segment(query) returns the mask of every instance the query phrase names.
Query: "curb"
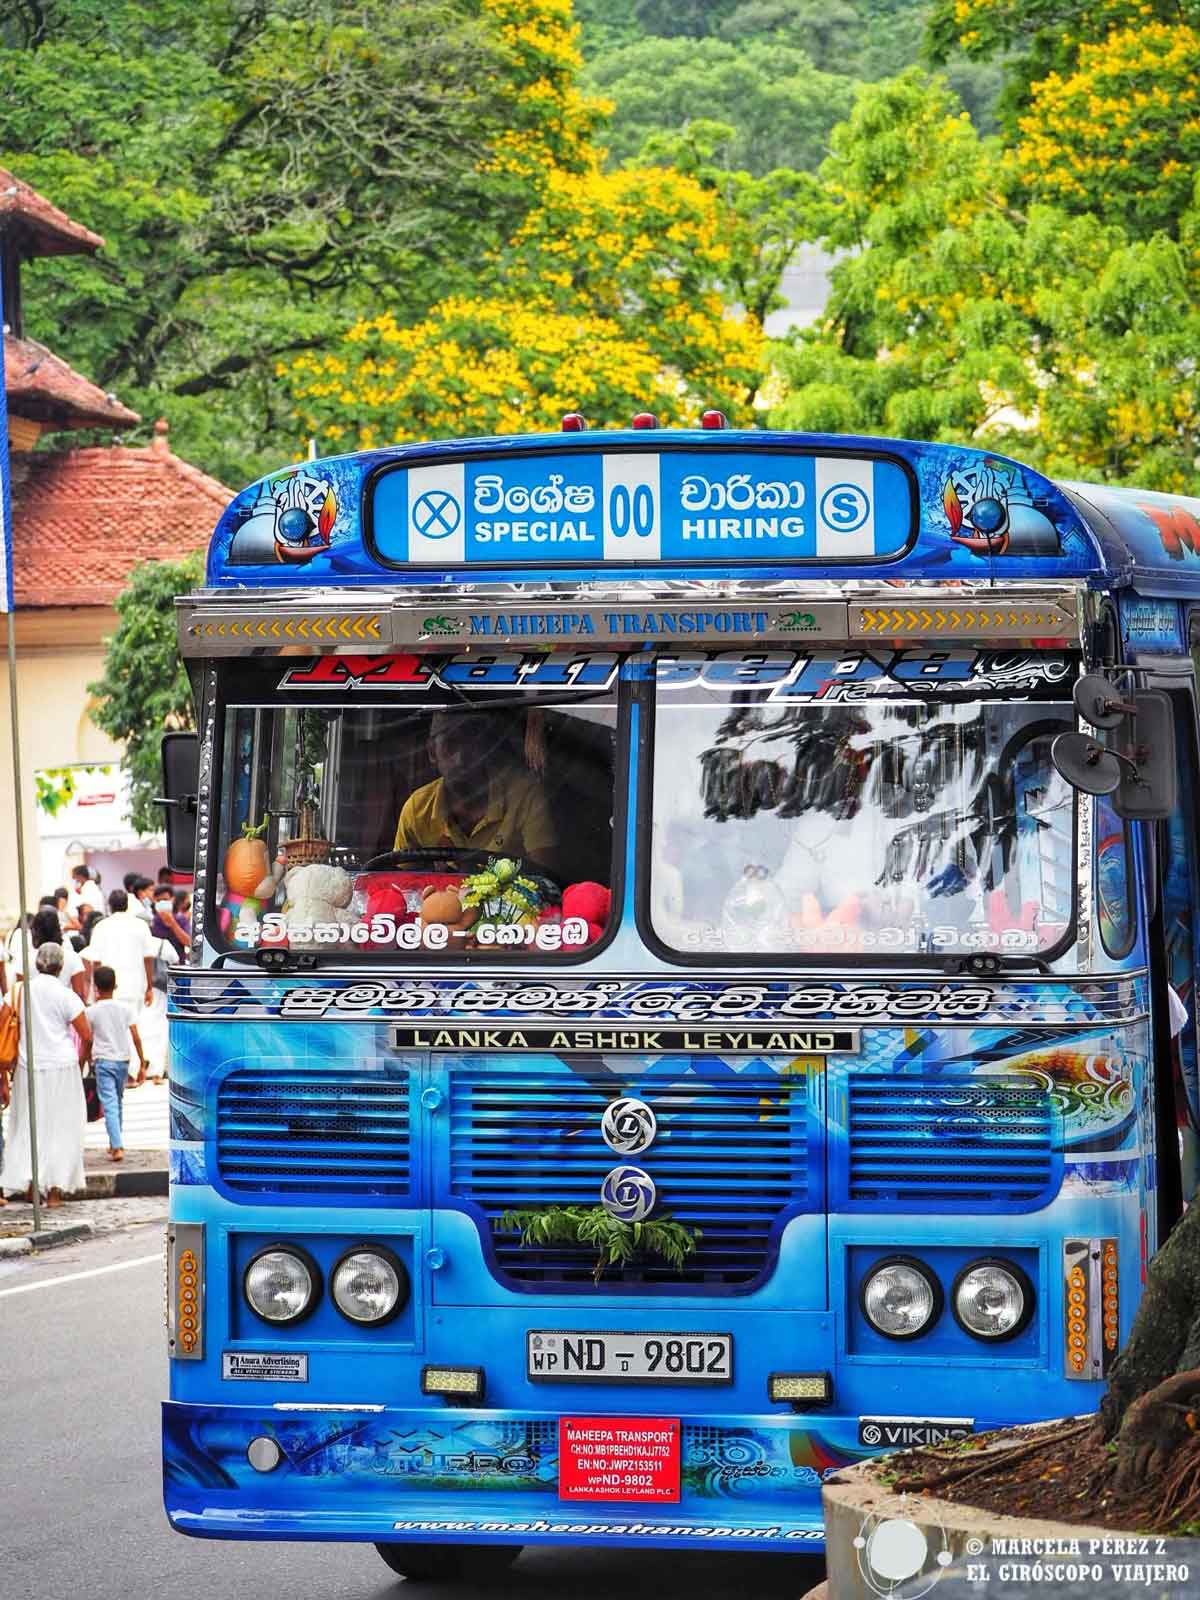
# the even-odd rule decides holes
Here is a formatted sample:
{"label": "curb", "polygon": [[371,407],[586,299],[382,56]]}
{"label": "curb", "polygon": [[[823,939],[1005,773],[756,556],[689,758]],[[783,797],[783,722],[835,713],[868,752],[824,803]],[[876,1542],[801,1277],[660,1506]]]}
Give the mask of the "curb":
{"label": "curb", "polygon": [[80,1221],[57,1227],[46,1227],[27,1236],[32,1249],[36,1251],[57,1247],[92,1237],[95,1228],[91,1221]]}
{"label": "curb", "polygon": [[19,1257],[38,1251],[55,1248],[91,1238],[95,1231],[93,1222],[84,1220],[55,1227],[43,1227],[40,1231],[0,1238],[0,1260]]}
{"label": "curb", "polygon": [[72,1200],[103,1199],[118,1197],[166,1196],[169,1191],[169,1170],[165,1167],[146,1170],[127,1170],[87,1173],[86,1190],[71,1196]]}

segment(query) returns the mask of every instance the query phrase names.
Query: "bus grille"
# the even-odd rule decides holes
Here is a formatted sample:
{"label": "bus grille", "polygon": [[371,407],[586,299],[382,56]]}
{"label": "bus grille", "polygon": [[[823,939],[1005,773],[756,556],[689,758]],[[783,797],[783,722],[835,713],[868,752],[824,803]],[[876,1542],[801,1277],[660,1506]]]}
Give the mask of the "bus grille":
{"label": "bus grille", "polygon": [[[490,1248],[493,1270],[502,1283],[547,1291],[592,1291],[596,1251],[575,1245],[524,1247],[516,1231],[499,1231],[499,1219],[509,1209],[554,1206],[598,1207],[602,1180],[613,1167],[629,1161],[651,1174],[659,1194],[657,1211],[701,1232],[696,1248],[681,1271],[656,1257],[603,1273],[604,1288],[641,1292],[716,1293],[752,1287],[770,1271],[782,1225],[792,1214],[821,1207],[820,1160],[808,1111],[806,1082],[775,1077],[712,1081],[687,1076],[669,1083],[625,1087],[614,1081],[463,1073],[452,1075],[450,1193],[473,1208]],[[603,1142],[600,1123],[606,1105],[623,1094],[636,1094],[653,1108],[659,1129],[650,1148],[640,1154],[620,1157]]]}
{"label": "bus grille", "polygon": [[884,1078],[863,1075],[849,1082],[849,1156],[843,1205],[852,1210],[1019,1212],[1040,1208],[1051,1200],[1061,1181],[1061,1157],[1055,1150],[1056,1117],[1049,1097],[1041,1087],[1008,1079]]}
{"label": "bus grille", "polygon": [[343,1072],[328,1068],[288,1069],[237,1068],[222,1081],[218,1093],[217,1160],[219,1178],[230,1191],[269,1194],[283,1203],[391,1202],[411,1194],[409,1076],[386,1070]]}

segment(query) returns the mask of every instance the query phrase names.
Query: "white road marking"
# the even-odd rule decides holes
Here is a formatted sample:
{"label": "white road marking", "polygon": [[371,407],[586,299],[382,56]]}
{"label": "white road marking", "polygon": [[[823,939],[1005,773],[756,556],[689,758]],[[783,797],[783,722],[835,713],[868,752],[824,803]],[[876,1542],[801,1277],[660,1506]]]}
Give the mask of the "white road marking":
{"label": "white road marking", "polygon": [[70,1283],[155,1262],[161,1266],[164,1259],[162,1250],[154,1254],[101,1267],[45,1279],[34,1283],[21,1285],[0,1291],[0,1298]]}

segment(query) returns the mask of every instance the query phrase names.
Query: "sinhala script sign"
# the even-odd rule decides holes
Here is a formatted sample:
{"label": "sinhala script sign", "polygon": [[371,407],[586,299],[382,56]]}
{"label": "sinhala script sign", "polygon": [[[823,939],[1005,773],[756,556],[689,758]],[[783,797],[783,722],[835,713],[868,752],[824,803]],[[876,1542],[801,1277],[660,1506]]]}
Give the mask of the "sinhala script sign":
{"label": "sinhala script sign", "polygon": [[388,470],[373,487],[372,523],[375,548],[385,561],[444,565],[457,563],[636,562],[719,560],[868,560],[900,553],[912,529],[912,497],[907,472],[895,461],[846,456],[677,450],[661,452],[541,452],[533,456],[478,459]]}

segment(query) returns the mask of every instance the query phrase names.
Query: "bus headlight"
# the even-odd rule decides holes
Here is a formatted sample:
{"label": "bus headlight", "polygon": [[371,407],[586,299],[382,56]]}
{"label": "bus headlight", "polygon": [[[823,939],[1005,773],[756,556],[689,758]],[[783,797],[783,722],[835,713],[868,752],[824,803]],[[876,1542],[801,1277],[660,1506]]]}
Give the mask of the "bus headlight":
{"label": "bus headlight", "polygon": [[863,1280],[860,1291],[860,1305],[866,1319],[877,1332],[891,1339],[901,1340],[913,1338],[927,1331],[940,1315],[943,1304],[942,1290],[937,1278],[920,1262],[910,1257],[894,1256],[878,1261]]}
{"label": "bus headlight", "polygon": [[409,1277],[404,1265],[392,1251],[383,1246],[371,1245],[358,1247],[344,1254],[334,1267],[330,1280],[330,1292],[338,1311],[354,1324],[378,1326],[393,1320],[409,1299]]}
{"label": "bus headlight", "polygon": [[1034,1309],[1034,1292],[1028,1276],[1013,1263],[992,1259],[982,1259],[967,1265],[956,1278],[952,1290],[952,1306],[955,1319],[964,1331],[976,1339],[995,1342],[1014,1337],[1027,1326]]}
{"label": "bus headlight", "polygon": [[295,1245],[281,1246],[266,1247],[254,1255],[246,1267],[243,1279],[243,1293],[248,1306],[259,1317],[278,1327],[299,1322],[315,1308],[321,1291],[321,1275],[316,1263],[308,1253]]}

